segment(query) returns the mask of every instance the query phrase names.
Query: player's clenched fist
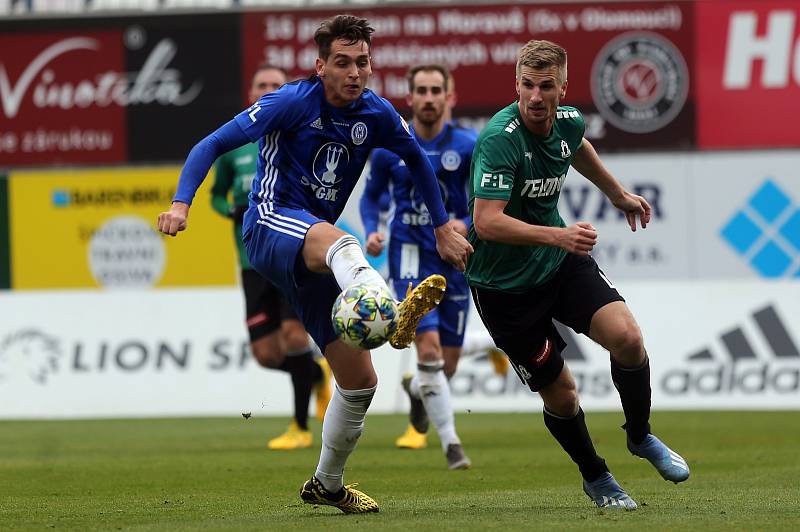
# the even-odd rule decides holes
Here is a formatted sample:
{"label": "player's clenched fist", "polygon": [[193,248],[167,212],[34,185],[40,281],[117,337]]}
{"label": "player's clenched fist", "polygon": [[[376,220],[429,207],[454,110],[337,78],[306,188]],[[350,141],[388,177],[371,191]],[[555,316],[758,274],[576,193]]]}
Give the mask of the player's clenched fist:
{"label": "player's clenched fist", "polygon": [[591,224],[586,222],[578,222],[571,226],[564,228],[560,241],[560,247],[569,252],[579,255],[587,255],[597,243],[597,232]]}
{"label": "player's clenched fist", "polygon": [[174,236],[180,231],[186,230],[187,224],[187,220],[189,208],[188,204],[180,202],[174,202],[169,211],[160,213],[158,217],[158,228],[160,232]]}

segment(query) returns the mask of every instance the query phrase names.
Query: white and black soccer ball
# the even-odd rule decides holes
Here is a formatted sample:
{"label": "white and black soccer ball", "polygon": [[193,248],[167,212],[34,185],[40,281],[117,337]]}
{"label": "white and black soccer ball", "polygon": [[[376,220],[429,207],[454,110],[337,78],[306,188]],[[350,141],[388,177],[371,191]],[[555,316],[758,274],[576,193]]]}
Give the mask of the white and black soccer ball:
{"label": "white and black soccer ball", "polygon": [[398,309],[397,304],[389,291],[384,287],[372,284],[357,284],[346,289],[337,297],[332,309],[332,323],[334,331],[345,344],[358,349],[374,349],[382,345],[387,341],[397,328]]}

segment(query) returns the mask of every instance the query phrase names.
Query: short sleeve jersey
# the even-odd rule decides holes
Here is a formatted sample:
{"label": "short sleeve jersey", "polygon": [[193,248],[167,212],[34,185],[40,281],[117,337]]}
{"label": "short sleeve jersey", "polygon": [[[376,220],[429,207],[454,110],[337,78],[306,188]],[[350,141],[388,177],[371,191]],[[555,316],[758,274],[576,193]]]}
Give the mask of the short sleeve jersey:
{"label": "short sleeve jersey", "polygon": [[[305,210],[327,222],[334,223],[342,212],[373,148],[386,147],[401,156],[421,155],[420,148],[409,132],[408,126],[388,101],[378,96],[368,89],[355,101],[345,107],[334,107],[325,100],[322,82],[316,75],[308,79],[286,84],[278,90],[262,96],[255,104],[234,118],[250,140],[259,144],[258,166],[249,200],[261,210],[270,208],[271,204]],[[444,212],[438,212],[439,217],[444,218]]]}
{"label": "short sleeve jersey", "polygon": [[[471,170],[470,213],[474,213],[474,198],[503,200],[508,202],[504,210],[505,214],[529,224],[564,228],[564,222],[557,210],[559,195],[575,152],[582,147],[585,124],[583,117],[577,109],[565,106],[559,107],[549,137],[537,137],[524,126],[516,101],[493,116],[480,135],[473,154]],[[521,293],[547,282],[555,273],[566,255],[564,249],[548,246],[517,245],[481,240],[472,225],[469,232],[469,240],[475,251],[469,260],[465,274],[471,286],[517,293]]]}
{"label": "short sleeve jersey", "polygon": [[[390,229],[392,241],[416,244],[427,250],[436,252],[436,242],[430,216],[421,194],[415,187],[409,171],[401,158],[388,150],[382,149],[373,151],[369,177],[366,187],[381,191],[391,188],[394,211]],[[467,194],[471,157],[477,134],[472,130],[448,123],[436,138],[429,141],[417,137],[417,140],[427,155],[436,174],[446,210],[450,218],[464,218],[468,215]]]}

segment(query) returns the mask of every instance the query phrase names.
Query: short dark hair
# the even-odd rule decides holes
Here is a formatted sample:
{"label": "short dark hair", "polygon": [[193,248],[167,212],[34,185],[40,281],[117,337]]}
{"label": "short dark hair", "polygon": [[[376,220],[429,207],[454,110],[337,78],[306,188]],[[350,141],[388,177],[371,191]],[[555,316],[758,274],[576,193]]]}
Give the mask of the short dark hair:
{"label": "short dark hair", "polygon": [[366,42],[369,51],[371,43],[371,35],[374,31],[367,19],[347,14],[333,16],[323,21],[314,34],[314,39],[319,48],[319,57],[325,61],[329,57],[332,43],[338,39],[342,39],[346,40],[347,44],[354,44],[360,41]]}
{"label": "short dark hair", "polygon": [[284,69],[271,63],[260,63],[253,72],[254,76],[260,72],[262,72],[265,70],[276,70],[285,76],[290,74]]}
{"label": "short dark hair", "polygon": [[270,70],[274,70],[279,72],[286,78],[288,78],[288,74],[286,70],[281,67],[268,63],[260,63],[256,68],[253,73],[253,79],[259,73],[263,71]]}
{"label": "short dark hair", "polygon": [[415,88],[414,83],[414,78],[416,74],[422,71],[433,71],[438,72],[443,76],[445,93],[449,88],[449,84],[451,77],[449,70],[444,64],[421,64],[419,65],[415,65],[409,68],[406,74],[409,92],[412,94]]}

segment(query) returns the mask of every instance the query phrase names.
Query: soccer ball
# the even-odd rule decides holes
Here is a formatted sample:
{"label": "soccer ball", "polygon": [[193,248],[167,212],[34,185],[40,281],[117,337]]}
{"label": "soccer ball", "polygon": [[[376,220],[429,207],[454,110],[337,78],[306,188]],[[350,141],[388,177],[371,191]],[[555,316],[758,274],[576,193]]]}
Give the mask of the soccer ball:
{"label": "soccer ball", "polygon": [[397,304],[386,288],[371,284],[357,284],[346,289],[337,297],[332,309],[332,323],[334,331],[345,344],[358,349],[374,349],[385,343],[397,328],[397,321],[398,311]]}

